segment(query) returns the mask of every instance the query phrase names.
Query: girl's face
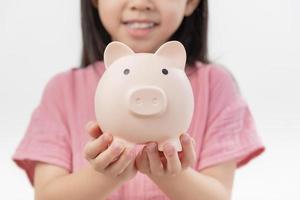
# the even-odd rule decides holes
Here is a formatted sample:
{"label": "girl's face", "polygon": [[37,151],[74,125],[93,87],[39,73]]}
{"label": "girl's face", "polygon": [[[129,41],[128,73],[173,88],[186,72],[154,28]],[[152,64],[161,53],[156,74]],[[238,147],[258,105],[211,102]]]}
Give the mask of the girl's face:
{"label": "girl's face", "polygon": [[167,41],[180,25],[184,17],[191,15],[196,7],[197,7],[200,0],[97,0],[93,0],[94,5],[98,8],[100,19],[103,25],[110,35],[112,40],[116,40],[124,43],[131,47],[136,52],[147,52],[152,53],[156,51],[163,43]]}

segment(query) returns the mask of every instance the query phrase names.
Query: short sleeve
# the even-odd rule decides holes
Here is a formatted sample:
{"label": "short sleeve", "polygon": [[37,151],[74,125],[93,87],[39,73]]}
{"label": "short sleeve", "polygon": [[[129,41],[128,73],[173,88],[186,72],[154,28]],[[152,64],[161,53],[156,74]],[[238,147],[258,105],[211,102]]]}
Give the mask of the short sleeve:
{"label": "short sleeve", "polygon": [[70,138],[66,124],[65,113],[65,109],[63,105],[64,99],[63,89],[64,83],[64,74],[58,74],[48,82],[44,90],[40,103],[32,114],[30,122],[25,134],[17,148],[13,156],[13,159],[19,167],[25,171],[32,185],[33,184],[33,180],[35,161],[39,161],[44,162],[62,167],[70,171],[71,169],[71,157]]}
{"label": "short sleeve", "polygon": [[260,137],[257,132],[254,120],[250,109],[245,100],[240,93],[237,85],[231,73],[227,69],[220,67],[213,67],[210,71],[208,113],[207,125],[205,130],[203,144],[199,158],[199,168],[201,169],[228,161],[235,160],[237,164],[237,167],[241,167],[257,156],[261,154],[265,149]]}

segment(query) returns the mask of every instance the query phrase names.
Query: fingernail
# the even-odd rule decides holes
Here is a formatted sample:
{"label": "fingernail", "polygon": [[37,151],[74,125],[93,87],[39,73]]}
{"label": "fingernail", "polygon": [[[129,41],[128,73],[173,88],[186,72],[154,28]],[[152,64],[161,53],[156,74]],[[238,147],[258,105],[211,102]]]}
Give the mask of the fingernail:
{"label": "fingernail", "polygon": [[147,145],[147,150],[150,154],[151,153],[155,152],[156,148],[156,143],[151,143]]}
{"label": "fingernail", "polygon": [[182,137],[182,141],[184,144],[188,144],[190,139],[189,136],[188,137],[185,133]]}
{"label": "fingernail", "polygon": [[89,121],[86,125],[86,127],[85,127],[87,130],[91,128],[90,127],[93,125],[94,122],[93,121]]}
{"label": "fingernail", "polygon": [[172,145],[168,144],[164,146],[165,153],[169,156],[171,156],[175,153],[175,149]]}
{"label": "fingernail", "polygon": [[113,151],[116,153],[120,153],[122,149],[122,146],[119,144],[114,144],[112,147]]}
{"label": "fingernail", "polygon": [[132,159],[134,158],[136,154],[135,149],[131,149],[128,154],[129,158]]}
{"label": "fingernail", "polygon": [[108,133],[105,133],[103,134],[104,140],[109,141],[113,140],[112,139],[112,135]]}

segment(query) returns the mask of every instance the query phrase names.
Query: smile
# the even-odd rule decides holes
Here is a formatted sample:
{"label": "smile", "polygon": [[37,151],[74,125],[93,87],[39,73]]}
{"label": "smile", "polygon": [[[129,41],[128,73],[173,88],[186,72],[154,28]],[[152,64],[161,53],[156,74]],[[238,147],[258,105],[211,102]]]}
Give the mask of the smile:
{"label": "smile", "polygon": [[153,21],[147,20],[128,20],[121,23],[126,27],[126,28],[130,36],[137,38],[143,38],[147,37],[153,32],[155,27],[159,25],[159,24]]}
{"label": "smile", "polygon": [[156,24],[153,22],[126,22],[128,23],[124,23],[128,28],[135,29],[146,29],[153,28]]}

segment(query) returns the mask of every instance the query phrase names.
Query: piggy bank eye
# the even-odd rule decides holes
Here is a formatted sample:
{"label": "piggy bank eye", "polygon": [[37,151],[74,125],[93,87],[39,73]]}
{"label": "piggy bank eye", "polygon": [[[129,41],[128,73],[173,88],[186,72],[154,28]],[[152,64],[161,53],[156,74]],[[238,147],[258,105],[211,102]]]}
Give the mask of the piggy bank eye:
{"label": "piggy bank eye", "polygon": [[126,75],[127,75],[131,72],[130,71],[128,68],[126,69],[122,72]]}
{"label": "piggy bank eye", "polygon": [[164,68],[163,70],[162,68],[162,72],[165,76],[166,75],[168,74],[168,70]]}

